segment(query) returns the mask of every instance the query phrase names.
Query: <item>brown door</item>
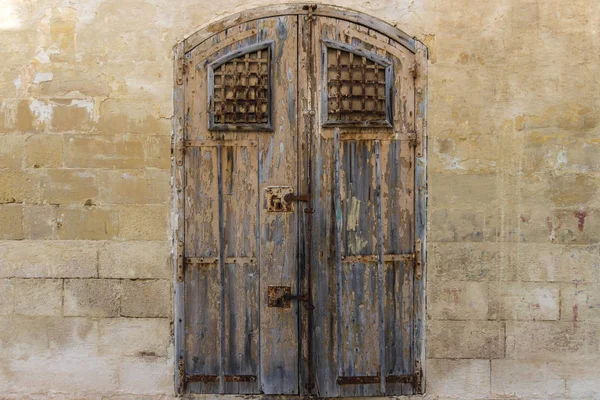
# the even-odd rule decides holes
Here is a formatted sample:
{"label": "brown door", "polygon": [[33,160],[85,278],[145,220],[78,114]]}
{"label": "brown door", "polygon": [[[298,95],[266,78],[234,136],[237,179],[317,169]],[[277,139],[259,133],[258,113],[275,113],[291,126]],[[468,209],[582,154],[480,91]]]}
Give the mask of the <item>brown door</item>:
{"label": "brown door", "polygon": [[184,212],[182,345],[179,372],[181,386],[194,393],[217,393],[312,394],[329,397],[415,394],[419,370],[415,347],[415,146],[414,54],[388,37],[357,24],[325,16],[285,15],[253,20],[217,33],[185,54],[184,95],[184,186],[182,200]]}

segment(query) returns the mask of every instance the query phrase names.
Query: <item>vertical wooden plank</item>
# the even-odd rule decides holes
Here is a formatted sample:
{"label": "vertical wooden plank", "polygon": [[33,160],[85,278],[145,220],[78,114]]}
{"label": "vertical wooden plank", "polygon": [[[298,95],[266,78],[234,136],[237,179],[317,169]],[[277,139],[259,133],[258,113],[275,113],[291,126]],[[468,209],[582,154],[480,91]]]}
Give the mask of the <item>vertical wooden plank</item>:
{"label": "vertical wooden plank", "polygon": [[[340,170],[341,166],[340,157],[340,130],[336,127],[334,130],[334,177],[333,181],[334,191],[335,231],[335,240],[334,244],[336,271],[336,306],[338,319],[342,314],[342,242],[343,216],[341,200],[341,178]],[[336,325],[337,350],[336,348],[337,370],[338,377],[343,375],[342,364],[342,356],[343,352],[342,341],[342,330],[340,324],[340,319]]]}
{"label": "vertical wooden plank", "polygon": [[386,393],[386,365],[385,361],[386,355],[385,328],[384,302],[385,294],[383,257],[384,253],[383,225],[382,218],[382,178],[380,154],[380,141],[374,140],[375,162],[376,177],[375,188],[375,203],[376,219],[377,241],[377,289],[378,311],[379,345],[379,358],[380,394],[383,395]]}
{"label": "vertical wooden plank", "polygon": [[174,307],[175,321],[174,330],[175,352],[175,392],[181,394],[185,389],[185,358],[184,291],[183,273],[184,233],[184,189],[185,181],[183,157],[184,123],[184,78],[183,74],[184,56],[184,45],[182,41],[174,49],[174,87],[173,100],[174,114],[173,121],[172,150],[173,154],[172,173],[174,177],[172,191],[172,198],[173,216],[172,220],[174,256]]}
{"label": "vertical wooden plank", "polygon": [[[415,327],[414,346],[415,360],[419,360],[419,364],[414,367],[422,369],[421,378],[425,373],[425,367],[424,363],[425,357],[425,308],[426,292],[425,288],[426,278],[426,245],[427,171],[426,167],[427,157],[427,48],[420,41],[415,41],[416,51],[416,64],[415,97],[417,146],[416,150],[415,185],[415,202],[416,206],[415,219],[415,236],[421,241],[421,279],[415,283]],[[420,386],[417,391],[421,393],[425,392],[425,379],[421,379]]]}
{"label": "vertical wooden plank", "polygon": [[[379,346],[379,319],[377,295],[377,263],[369,260],[347,261],[350,256],[373,256],[376,252],[376,224],[374,187],[375,183],[375,162],[373,141],[349,140],[342,143],[341,171],[344,190],[342,197],[344,204],[343,243],[346,259],[343,266],[342,289],[343,312],[339,319],[342,328],[343,356],[343,376],[374,376],[380,374]],[[339,396],[370,396],[380,394],[379,384],[340,385]]]}
{"label": "vertical wooden plank", "polygon": [[[185,366],[187,375],[218,375],[220,371],[220,327],[219,320],[221,313],[221,289],[219,262],[208,264],[187,264],[185,271],[185,344],[186,349]],[[187,148],[185,160],[186,181],[185,194],[185,210],[186,216],[185,257],[219,257],[218,153],[216,147],[204,147],[202,148]],[[188,382],[187,386],[191,392],[219,393],[219,383]]]}
{"label": "vertical wooden plank", "polygon": [[[335,332],[342,329],[339,327],[341,315],[336,298],[341,291],[341,278],[338,282],[335,266],[335,249],[334,245],[335,229],[335,211],[333,207],[334,188],[333,167],[335,151],[333,141],[323,135],[320,124],[322,119],[323,101],[312,100],[311,106],[315,113],[315,125],[312,133],[312,143],[311,156],[313,160],[313,215],[312,254],[312,266],[313,296],[315,308],[313,312],[314,320],[314,329],[313,350],[314,356],[313,367],[317,390],[315,394],[324,397],[338,396],[339,390],[336,380],[338,376],[337,347],[339,342]],[[310,81],[310,96],[317,100],[323,92],[322,88],[326,81],[322,79],[321,38],[335,34],[336,27],[323,18],[317,18],[313,23],[314,35],[312,43],[305,43],[304,46],[312,46],[312,51],[315,55],[312,60],[314,73]],[[341,150],[336,153],[341,157]]]}
{"label": "vertical wooden plank", "polygon": [[256,381],[238,382],[225,382],[225,393],[259,393],[258,371],[259,307],[259,273],[257,261],[257,221],[258,187],[256,147],[250,146],[223,146],[223,157],[221,161],[223,176],[223,203],[224,253],[225,349],[224,375],[229,376],[238,375],[255,377]]}
{"label": "vertical wooden plank", "polygon": [[260,256],[261,335],[260,339],[261,355],[260,367],[263,390],[265,394],[298,394],[298,303],[294,301],[291,308],[267,307],[267,294],[268,286],[290,286],[293,294],[297,294],[297,213],[302,205],[294,204],[294,212],[285,213],[277,212],[267,212],[265,191],[268,186],[295,186],[297,179],[296,103],[297,49],[297,18],[293,16],[282,16],[261,21],[257,28],[274,40],[273,60],[271,65],[274,89],[273,114],[274,132],[258,136],[259,151],[260,217],[261,225]]}
{"label": "vertical wooden plank", "polygon": [[225,254],[224,231],[223,176],[222,154],[223,152],[222,144],[217,144],[217,182],[218,225],[219,229],[218,240],[218,272],[219,276],[218,280],[219,290],[219,319],[218,317],[219,326],[219,393],[223,394],[225,385],[224,375],[225,353],[225,293],[224,289],[225,277],[224,252]]}

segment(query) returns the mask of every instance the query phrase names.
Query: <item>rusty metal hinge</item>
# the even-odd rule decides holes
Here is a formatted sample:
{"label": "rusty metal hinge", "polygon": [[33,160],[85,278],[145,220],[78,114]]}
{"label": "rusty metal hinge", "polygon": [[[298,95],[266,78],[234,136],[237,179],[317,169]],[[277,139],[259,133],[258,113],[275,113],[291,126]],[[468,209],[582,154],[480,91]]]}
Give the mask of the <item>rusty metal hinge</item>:
{"label": "rusty metal hinge", "polygon": [[184,251],[184,245],[183,241],[178,241],[177,254],[177,279],[179,282],[183,282],[184,278],[184,259],[183,255]]}
{"label": "rusty metal hinge", "polygon": [[178,85],[182,85],[184,76],[187,71],[186,70],[185,58],[181,55],[177,60],[177,83]]}
{"label": "rusty metal hinge", "polygon": [[421,239],[416,239],[415,248],[415,256],[414,260],[415,270],[415,278],[419,281],[422,277],[422,243]]}
{"label": "rusty metal hinge", "polygon": [[409,72],[412,76],[414,80],[415,79],[417,78],[417,63],[415,62],[409,66]]}
{"label": "rusty metal hinge", "polygon": [[420,359],[416,359],[415,362],[415,370],[414,377],[413,386],[415,390],[415,394],[422,394],[422,368]]}
{"label": "rusty metal hinge", "polygon": [[297,194],[289,193],[284,196],[284,201],[289,202],[296,201],[309,202],[310,199],[308,194],[299,195]]}
{"label": "rusty metal hinge", "polygon": [[186,380],[185,369],[185,365],[183,356],[180,356],[178,363],[178,376],[177,393],[182,395],[185,389]]}
{"label": "rusty metal hinge", "polygon": [[303,6],[303,10],[307,10],[308,12],[308,16],[307,14],[308,20],[308,21],[312,21],[316,19],[315,18],[313,14],[313,11],[316,10],[317,6],[317,4],[308,4],[310,5],[305,5]]}

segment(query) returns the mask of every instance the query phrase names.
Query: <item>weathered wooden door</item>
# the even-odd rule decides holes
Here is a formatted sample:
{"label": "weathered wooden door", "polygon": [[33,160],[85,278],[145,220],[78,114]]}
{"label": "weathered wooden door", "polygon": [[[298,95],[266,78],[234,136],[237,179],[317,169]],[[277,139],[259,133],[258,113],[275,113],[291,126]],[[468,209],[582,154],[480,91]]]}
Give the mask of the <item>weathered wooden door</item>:
{"label": "weathered wooden door", "polygon": [[178,390],[196,393],[309,394],[331,397],[409,394],[422,392],[421,374],[423,298],[421,241],[424,237],[424,207],[419,207],[424,186],[422,123],[423,112],[414,107],[424,95],[415,90],[421,59],[414,56],[419,44],[402,36],[391,37],[365,25],[353,14],[339,14],[335,9],[310,6],[272,11],[266,18],[232,19],[202,40],[191,38],[178,48],[176,104],[175,179],[177,205],[176,340]]}

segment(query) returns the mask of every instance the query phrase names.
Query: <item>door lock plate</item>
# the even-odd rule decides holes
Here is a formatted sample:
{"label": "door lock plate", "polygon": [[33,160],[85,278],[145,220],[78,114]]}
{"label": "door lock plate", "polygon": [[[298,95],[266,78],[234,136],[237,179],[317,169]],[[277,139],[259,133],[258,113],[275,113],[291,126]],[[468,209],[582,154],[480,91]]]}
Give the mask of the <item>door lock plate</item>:
{"label": "door lock plate", "polygon": [[268,286],[268,307],[291,308],[291,286]]}
{"label": "door lock plate", "polygon": [[284,200],[286,195],[293,195],[293,188],[290,186],[270,186],[265,189],[266,206],[268,212],[293,212],[293,202]]}

